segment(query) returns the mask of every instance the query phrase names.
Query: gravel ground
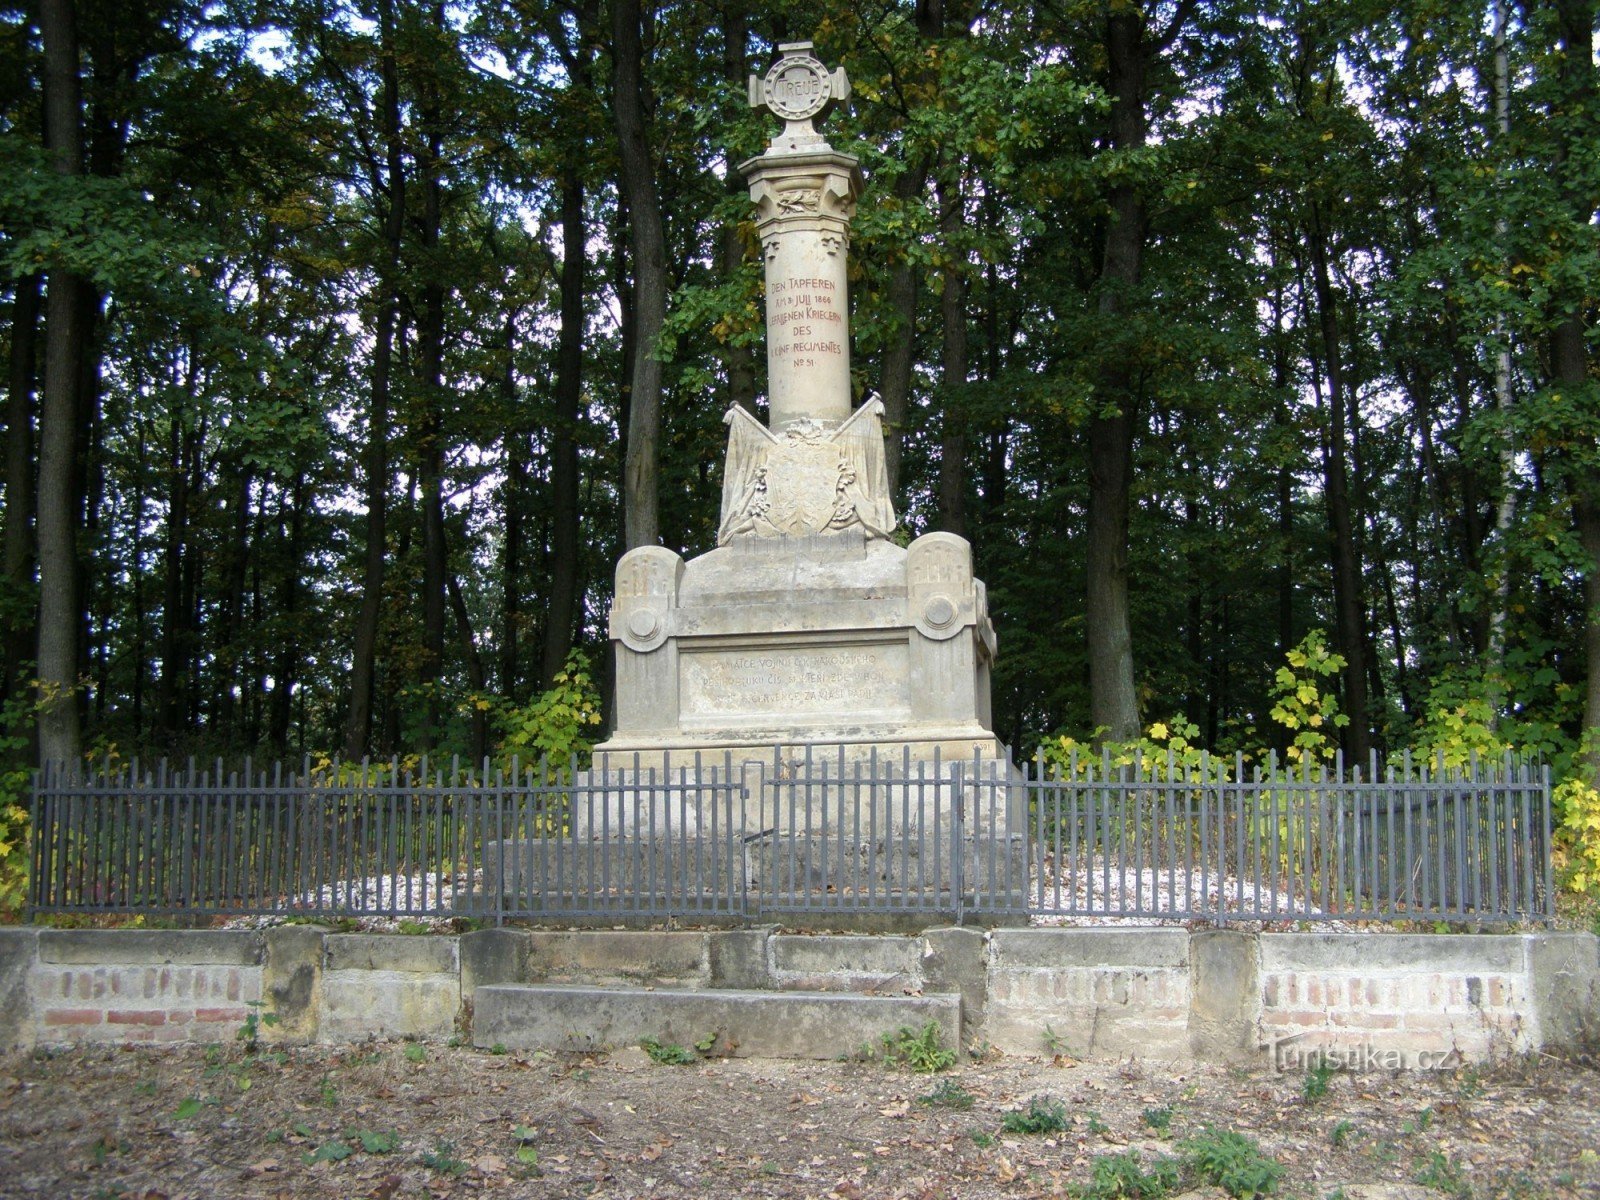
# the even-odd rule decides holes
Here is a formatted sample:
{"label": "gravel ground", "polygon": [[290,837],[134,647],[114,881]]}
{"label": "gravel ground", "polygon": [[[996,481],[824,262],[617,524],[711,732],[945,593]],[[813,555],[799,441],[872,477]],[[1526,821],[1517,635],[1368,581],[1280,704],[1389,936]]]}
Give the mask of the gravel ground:
{"label": "gravel ground", "polygon": [[[1335,1075],[1309,1100],[1307,1076],[1142,1062],[1115,1064],[990,1057],[932,1077],[872,1062],[809,1063],[699,1059],[682,1066],[659,1065],[637,1047],[603,1057],[497,1054],[438,1044],[384,1042],[349,1048],[302,1048],[250,1055],[241,1044],[205,1049],[86,1049],[0,1059],[0,1196],[184,1198],[613,1197],[975,1198],[1085,1194],[1103,1157],[1137,1152],[1145,1172],[1161,1157],[1184,1158],[1219,1131],[1244,1134],[1283,1169],[1278,1195],[1376,1200],[1600,1197],[1600,1074],[1588,1067],[1542,1059],[1456,1073]],[[1031,1135],[1004,1131],[1005,1119],[1037,1100],[1036,1111],[1063,1116],[1065,1129]],[[1206,1182],[1190,1164],[1168,1183],[1182,1191]]]}

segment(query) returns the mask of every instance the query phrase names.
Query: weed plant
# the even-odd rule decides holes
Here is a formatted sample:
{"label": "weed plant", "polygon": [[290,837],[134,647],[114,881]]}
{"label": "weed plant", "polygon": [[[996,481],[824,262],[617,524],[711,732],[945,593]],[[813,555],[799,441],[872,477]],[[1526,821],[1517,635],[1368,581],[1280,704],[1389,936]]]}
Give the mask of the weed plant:
{"label": "weed plant", "polygon": [[948,1070],[956,1064],[958,1056],[954,1050],[944,1046],[938,1024],[930,1019],[919,1031],[905,1025],[882,1037],[883,1058],[886,1063],[904,1065],[915,1073],[932,1074]]}
{"label": "weed plant", "polygon": [[1013,1110],[1003,1115],[1002,1128],[1004,1132],[1016,1134],[1039,1135],[1063,1132],[1067,1127],[1067,1115],[1063,1105],[1046,1097],[1036,1097],[1031,1099],[1026,1109]]}
{"label": "weed plant", "polygon": [[1253,1200],[1275,1194],[1283,1179],[1284,1169],[1279,1163],[1264,1154],[1254,1140],[1242,1134],[1210,1128],[1180,1144],[1187,1163],[1205,1182],[1220,1187],[1236,1200]]}

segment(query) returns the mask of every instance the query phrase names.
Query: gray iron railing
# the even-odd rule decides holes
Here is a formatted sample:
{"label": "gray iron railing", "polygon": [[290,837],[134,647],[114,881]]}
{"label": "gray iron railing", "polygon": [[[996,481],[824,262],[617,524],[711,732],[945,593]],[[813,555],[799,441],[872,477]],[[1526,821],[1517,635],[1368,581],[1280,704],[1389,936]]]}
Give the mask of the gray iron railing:
{"label": "gray iron railing", "polygon": [[1119,766],[1109,760],[1017,764],[978,757],[952,761],[798,746],[758,757],[629,758],[465,771],[392,763],[229,771],[220,766],[104,769],[82,778],[40,774],[32,798],[30,906],[37,913],[459,917],[490,920],[594,917],[752,920],[763,915],[842,919],[861,913],[967,917],[1245,921],[1545,921],[1553,915],[1548,774],[1541,768],[1508,760],[1454,771],[1401,761],[1378,777],[1326,767],[1288,772],[1242,762]]}

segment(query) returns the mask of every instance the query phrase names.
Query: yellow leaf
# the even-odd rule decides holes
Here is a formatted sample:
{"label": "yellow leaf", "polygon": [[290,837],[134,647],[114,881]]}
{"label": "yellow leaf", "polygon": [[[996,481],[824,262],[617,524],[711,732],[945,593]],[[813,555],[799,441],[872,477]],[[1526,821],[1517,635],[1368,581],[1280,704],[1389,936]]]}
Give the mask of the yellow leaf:
{"label": "yellow leaf", "polygon": [[1163,723],[1158,722],[1150,727],[1149,734],[1153,740],[1163,740],[1169,737],[1169,732],[1168,727]]}

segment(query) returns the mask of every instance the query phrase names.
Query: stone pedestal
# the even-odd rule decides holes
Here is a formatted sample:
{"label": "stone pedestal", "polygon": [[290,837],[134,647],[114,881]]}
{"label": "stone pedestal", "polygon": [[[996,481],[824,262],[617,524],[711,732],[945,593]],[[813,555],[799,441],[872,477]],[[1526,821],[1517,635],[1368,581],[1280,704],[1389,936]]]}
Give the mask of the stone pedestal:
{"label": "stone pedestal", "polygon": [[848,745],[852,758],[912,745],[916,759],[1005,756],[990,728],[989,672],[996,646],[983,583],[973,578],[969,543],[949,533],[928,534],[903,549],[858,527],[809,538],[743,537],[689,562],[658,546],[633,550],[620,561],[610,627],[617,663],[616,732],[602,752],[747,752],[800,743]]}

